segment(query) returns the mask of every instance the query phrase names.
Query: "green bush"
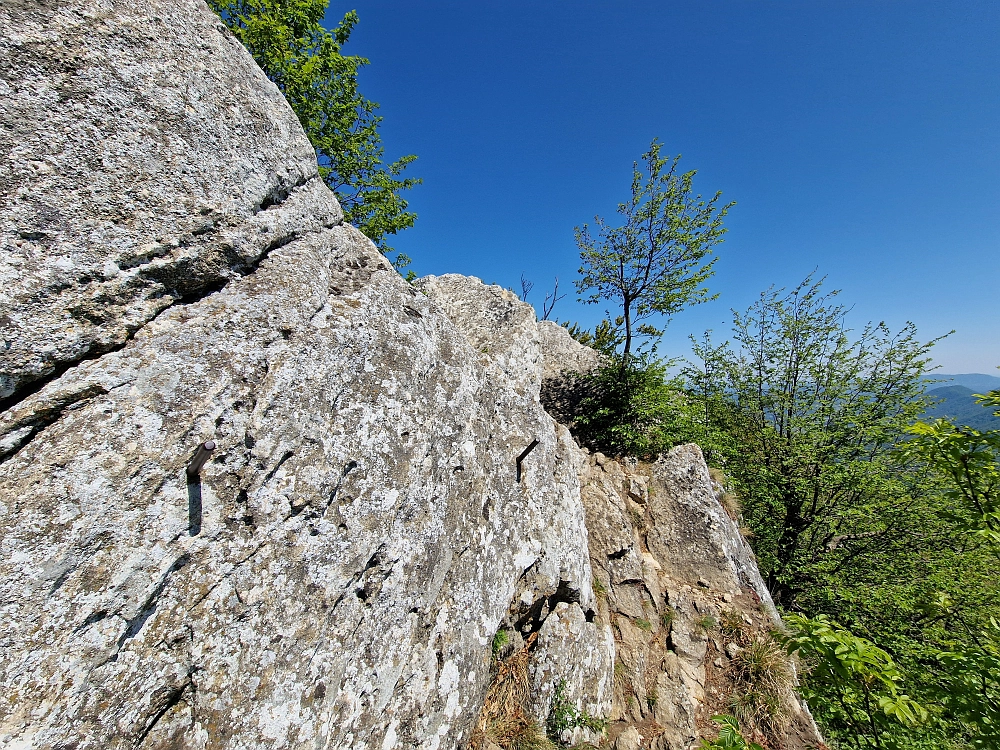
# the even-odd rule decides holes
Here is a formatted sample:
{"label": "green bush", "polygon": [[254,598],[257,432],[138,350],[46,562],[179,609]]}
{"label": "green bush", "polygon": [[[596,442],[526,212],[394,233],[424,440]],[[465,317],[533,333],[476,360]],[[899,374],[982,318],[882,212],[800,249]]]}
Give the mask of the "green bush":
{"label": "green bush", "polygon": [[607,727],[607,721],[599,717],[592,716],[585,711],[578,710],[566,696],[566,680],[560,680],[555,686],[555,691],[546,725],[547,733],[550,740],[558,745],[562,744],[561,738],[564,731],[582,727],[599,734],[604,732]]}
{"label": "green bush", "polygon": [[712,716],[713,721],[720,725],[719,735],[715,741],[701,740],[701,750],[764,750],[761,746],[755,743],[747,741],[741,734],[737,720],[733,716],[723,715]]}
{"label": "green bush", "polygon": [[689,432],[686,396],[677,384],[667,379],[667,365],[648,354],[629,357],[623,365],[621,360],[611,360],[584,378],[586,387],[575,424],[578,439],[589,448],[616,456],[653,457],[683,441]]}

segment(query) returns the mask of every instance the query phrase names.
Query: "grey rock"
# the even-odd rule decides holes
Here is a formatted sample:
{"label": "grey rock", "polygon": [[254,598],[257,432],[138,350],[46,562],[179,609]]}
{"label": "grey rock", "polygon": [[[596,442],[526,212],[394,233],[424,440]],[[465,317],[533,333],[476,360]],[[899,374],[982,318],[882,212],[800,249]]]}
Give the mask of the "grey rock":
{"label": "grey rock", "polygon": [[[276,90],[203,4],[192,0],[70,0],[58,3],[9,3],[0,8],[0,94],[4,113],[2,235],[3,410],[0,416],[0,602],[0,745],[16,747],[280,748],[293,746],[446,748],[464,745],[485,694],[492,634],[512,612],[539,629],[557,599],[573,604],[550,625],[538,659],[555,661],[561,648],[578,660],[567,676],[579,696],[610,681],[606,634],[584,616],[595,607],[577,474],[578,448],[538,403],[542,369],[533,317],[515,304],[484,302],[496,323],[490,357],[471,344],[457,282],[427,297],[405,283],[365,237],[346,224],[332,194],[318,181],[312,149]],[[184,469],[196,445],[208,438],[219,446],[197,479],[189,482]],[[514,459],[531,439],[539,440],[518,483]]]}
{"label": "grey rock", "polygon": [[539,321],[537,325],[543,359],[543,381],[541,391],[541,399],[546,409],[557,421],[570,426],[579,415],[581,401],[591,393],[591,386],[581,376],[591,372],[601,364],[601,356],[595,351],[581,344],[571,337],[565,328],[550,321]]}
{"label": "grey rock", "polygon": [[672,574],[675,580],[720,591],[728,591],[743,585],[751,587],[776,622],[780,620],[769,593],[760,576],[753,553],[715,497],[708,470],[698,446],[690,444],[680,446],[661,456],[654,465],[652,473],[653,498],[649,505],[654,524],[648,536],[649,549]]}
{"label": "grey rock", "polygon": [[[576,603],[559,602],[554,608],[540,629],[536,645],[537,651],[531,665],[531,710],[537,720],[543,724],[550,712],[556,687],[560,682],[564,683],[564,697],[578,711],[598,718],[610,714],[612,699],[612,680],[615,650],[611,629],[588,623],[583,609]],[[582,742],[599,743],[600,735],[582,727],[576,727],[564,741],[572,745]]]}
{"label": "grey rock", "polygon": [[[707,695],[730,687],[727,681],[712,686],[709,659],[720,670],[726,666],[716,648],[709,650],[709,627],[721,617],[721,604],[747,618],[746,608],[762,608],[774,625],[780,624],[751,553],[734,522],[726,515],[716,498],[707,466],[697,446],[688,445],[675,448],[650,466],[630,462],[625,465],[597,453],[580,461],[581,495],[586,513],[592,569],[606,591],[599,604],[598,618],[614,624],[616,662],[614,700],[610,716],[620,739],[631,727],[655,725],[657,733],[650,743],[653,750],[688,750],[696,746],[707,719]],[[802,738],[819,743],[819,736],[805,707],[796,703],[790,708],[798,728],[787,736],[787,747],[804,748]],[[634,502],[636,476],[643,476],[648,492],[646,505]],[[740,591],[742,585],[757,595],[737,601],[721,592]]]}
{"label": "grey rock", "polygon": [[318,178],[314,152],[290,109],[238,43],[200,3],[189,0],[144,4],[122,1],[76,2],[4,4],[0,11],[4,34],[0,40],[0,105],[5,125],[0,131],[2,215],[0,219],[0,326],[5,350],[0,365],[0,400],[15,397],[32,383],[87,357],[122,346],[136,331],[172,304],[193,299],[251,271],[270,251],[296,235],[339,224],[343,212]]}
{"label": "grey rock", "polygon": [[615,745],[615,750],[639,750],[642,739],[636,727],[632,726],[626,729],[620,734],[616,740]]}
{"label": "grey rock", "polygon": [[594,350],[578,342],[570,336],[566,328],[551,321],[539,321],[537,325],[541,348],[544,355],[543,379],[557,378],[568,372],[584,374],[589,373],[601,363],[600,355]]}

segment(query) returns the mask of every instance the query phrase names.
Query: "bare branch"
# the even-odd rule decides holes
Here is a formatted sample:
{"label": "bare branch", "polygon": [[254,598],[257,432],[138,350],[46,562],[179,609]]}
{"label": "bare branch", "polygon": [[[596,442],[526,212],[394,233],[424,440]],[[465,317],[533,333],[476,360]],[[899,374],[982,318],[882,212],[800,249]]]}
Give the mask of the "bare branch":
{"label": "bare branch", "polygon": [[543,303],[543,311],[542,320],[548,320],[551,313],[555,305],[559,300],[563,299],[567,295],[558,295],[558,277],[555,277],[554,290],[550,293],[546,293]]}
{"label": "bare branch", "polygon": [[522,273],[520,280],[521,284],[521,292],[520,299],[525,302],[527,301],[527,297],[534,285],[533,283],[526,279]]}

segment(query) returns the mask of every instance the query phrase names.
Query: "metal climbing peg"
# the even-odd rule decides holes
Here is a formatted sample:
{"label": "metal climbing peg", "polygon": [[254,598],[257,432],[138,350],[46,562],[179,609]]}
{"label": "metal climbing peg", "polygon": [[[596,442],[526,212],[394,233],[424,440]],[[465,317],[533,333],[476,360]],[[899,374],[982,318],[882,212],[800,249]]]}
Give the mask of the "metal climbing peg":
{"label": "metal climbing peg", "polygon": [[522,478],[522,463],[528,455],[539,443],[539,439],[534,439],[516,459],[516,478],[517,482],[520,482]]}
{"label": "metal climbing peg", "polygon": [[197,476],[200,472],[211,456],[216,447],[215,441],[209,440],[198,446],[187,468],[187,474],[192,477]]}

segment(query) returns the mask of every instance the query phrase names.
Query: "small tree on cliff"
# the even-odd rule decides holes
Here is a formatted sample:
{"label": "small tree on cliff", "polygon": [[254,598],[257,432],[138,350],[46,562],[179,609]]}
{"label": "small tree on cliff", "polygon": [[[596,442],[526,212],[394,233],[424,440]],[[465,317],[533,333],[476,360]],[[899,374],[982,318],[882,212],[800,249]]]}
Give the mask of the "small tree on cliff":
{"label": "small tree on cliff", "polygon": [[655,315],[671,316],[685,307],[714,299],[703,284],[713,273],[714,258],[709,258],[715,245],[721,242],[726,231],[721,222],[734,203],[719,206],[721,191],[707,201],[692,192],[694,170],[680,174],[677,168],[680,156],[660,158],[660,142],[654,139],[643,157],[644,172],[634,163],[630,200],[618,205],[618,211],[625,219],[623,226],[611,227],[600,217],[595,217],[598,235],[593,237],[587,224],[575,229],[576,241],[581,251],[581,279],[575,282],[582,301],[591,304],[610,299],[621,307],[621,316],[609,317],[623,333],[622,367],[628,367],[635,336],[659,337],[663,330],[645,322]]}
{"label": "small tree on cliff", "polygon": [[[400,177],[407,166],[417,158],[411,154],[385,165],[378,127],[382,118],[375,114],[379,105],[364,98],[357,89],[358,69],[370,62],[366,58],[341,54],[358,19],[356,11],[349,11],[331,33],[321,26],[329,0],[208,0],[211,7],[246,48],[270,80],[275,83],[293,109],[317,153],[321,177],[336,194],[348,220],[368,236],[384,254],[392,251],[385,238],[413,225],[417,215],[407,211],[407,202],[400,193],[420,183],[421,179]],[[401,254],[396,260],[397,267],[404,267],[410,260]]]}

